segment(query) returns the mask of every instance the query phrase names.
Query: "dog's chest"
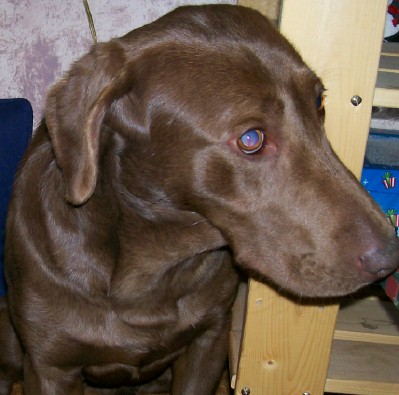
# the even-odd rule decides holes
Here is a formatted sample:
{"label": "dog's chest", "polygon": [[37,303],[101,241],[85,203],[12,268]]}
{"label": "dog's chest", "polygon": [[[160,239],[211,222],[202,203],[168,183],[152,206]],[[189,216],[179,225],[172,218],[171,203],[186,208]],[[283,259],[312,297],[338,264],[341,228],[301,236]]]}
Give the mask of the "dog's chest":
{"label": "dog's chest", "polygon": [[214,319],[225,314],[229,311],[236,292],[237,274],[232,264],[230,254],[226,251],[215,251],[208,253],[203,253],[178,264],[158,277],[155,282],[141,283],[142,294],[129,310],[131,325],[135,326],[134,321],[141,315],[143,321],[152,322],[155,330],[162,328],[171,332],[171,337],[175,335],[190,329],[212,325]]}
{"label": "dog's chest", "polygon": [[141,379],[153,377],[168,366],[175,359],[184,352],[186,347],[196,338],[200,337],[209,329],[220,328],[229,324],[229,313],[236,294],[238,276],[232,265],[229,253],[225,251],[202,255],[182,263],[163,275],[161,281],[133,301],[128,308],[117,308],[110,314],[106,331],[112,337],[105,337],[107,352],[103,355],[103,345],[97,345],[90,364],[93,368],[87,368],[85,374],[95,382],[102,382],[101,374],[95,373],[95,368],[98,364],[121,363],[136,372]]}

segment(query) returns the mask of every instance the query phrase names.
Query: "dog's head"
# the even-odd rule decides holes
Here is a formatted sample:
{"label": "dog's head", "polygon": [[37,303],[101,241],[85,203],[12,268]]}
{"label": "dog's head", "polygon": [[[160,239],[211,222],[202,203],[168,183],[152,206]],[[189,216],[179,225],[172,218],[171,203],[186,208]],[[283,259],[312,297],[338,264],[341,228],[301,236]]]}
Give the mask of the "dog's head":
{"label": "dog's head", "polygon": [[[97,45],[71,69],[64,79],[53,88],[48,97],[46,118],[58,164],[64,175],[68,201],[81,206],[91,197],[96,186],[99,169],[102,135],[116,133],[140,160],[143,172],[132,177],[141,178],[179,210],[195,211],[219,230],[231,248],[238,264],[270,279],[285,289],[305,295],[338,295],[354,291],[362,285],[385,276],[399,264],[399,249],[393,231],[373,201],[333,153],[324,133],[323,85],[320,80],[305,64],[289,43],[257,12],[243,7],[221,5],[180,8],[155,22],[111,42]],[[133,172],[126,164],[136,162],[134,172],[141,167],[136,160],[126,161],[122,172]]]}

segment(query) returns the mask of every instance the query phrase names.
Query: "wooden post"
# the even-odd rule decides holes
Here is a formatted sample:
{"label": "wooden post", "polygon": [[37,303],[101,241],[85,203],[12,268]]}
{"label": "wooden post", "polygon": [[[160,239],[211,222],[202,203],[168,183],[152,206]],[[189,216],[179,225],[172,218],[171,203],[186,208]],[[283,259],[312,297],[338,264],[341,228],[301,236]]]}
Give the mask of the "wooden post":
{"label": "wooden post", "polygon": [[[326,104],[326,128],[327,134],[337,154],[354,174],[359,177],[362,167],[371,114],[371,109],[381,47],[387,0],[283,0],[280,30],[294,45],[308,64],[322,79],[327,89]],[[315,395],[323,394],[338,306],[317,306],[301,305],[278,294],[267,286],[251,280],[249,284],[246,318],[235,390],[235,394],[241,395],[243,387],[250,388],[250,395],[300,395],[308,393]],[[262,11],[265,2],[251,0],[251,6]],[[363,99],[360,105],[354,106],[350,100],[356,95]],[[248,0],[237,3],[247,5]]]}
{"label": "wooden post", "polygon": [[[294,45],[308,64],[322,79],[327,88],[326,97],[326,131],[334,149],[345,164],[356,176],[360,177],[363,163],[371,116],[371,111],[385,24],[386,0],[300,0],[284,0],[283,5],[280,30]],[[363,100],[359,106],[354,106],[350,101],[356,94]]]}
{"label": "wooden post", "polygon": [[256,9],[275,23],[276,25],[280,15],[281,5],[282,0],[239,0],[238,3],[239,5],[248,7]]}

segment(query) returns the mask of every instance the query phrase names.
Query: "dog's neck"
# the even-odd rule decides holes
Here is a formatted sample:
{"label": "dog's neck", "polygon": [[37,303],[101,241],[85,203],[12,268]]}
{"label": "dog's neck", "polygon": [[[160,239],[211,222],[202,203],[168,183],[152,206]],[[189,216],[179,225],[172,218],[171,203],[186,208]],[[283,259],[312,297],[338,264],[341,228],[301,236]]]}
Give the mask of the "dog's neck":
{"label": "dog's neck", "polygon": [[[125,151],[117,155],[112,155],[113,166],[118,167],[123,161],[125,169],[127,163],[132,174],[127,174],[121,169],[113,174],[112,182],[119,213],[118,224],[119,256],[113,272],[110,293],[119,300],[130,300],[132,296],[144,292],[137,289],[138,285],[151,288],[155,284],[145,283],[134,277],[143,276],[143,272],[147,272],[148,278],[156,279],[174,267],[203,253],[220,249],[226,246],[227,242],[219,231],[203,217],[195,212],[183,210],[175,206],[158,186],[144,179],[151,165],[142,159],[138,160]],[[130,284],[135,284],[136,289],[131,289]]]}

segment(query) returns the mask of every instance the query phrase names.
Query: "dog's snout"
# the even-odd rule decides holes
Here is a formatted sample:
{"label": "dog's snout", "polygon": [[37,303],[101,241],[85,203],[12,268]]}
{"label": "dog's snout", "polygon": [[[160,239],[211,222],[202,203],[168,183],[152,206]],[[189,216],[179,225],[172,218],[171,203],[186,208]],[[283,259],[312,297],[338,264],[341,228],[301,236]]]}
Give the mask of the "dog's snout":
{"label": "dog's snout", "polygon": [[359,256],[360,265],[363,271],[374,276],[376,280],[383,278],[392,272],[396,270],[399,266],[399,242],[395,239],[388,244],[384,249],[373,246],[370,247],[363,255]]}

